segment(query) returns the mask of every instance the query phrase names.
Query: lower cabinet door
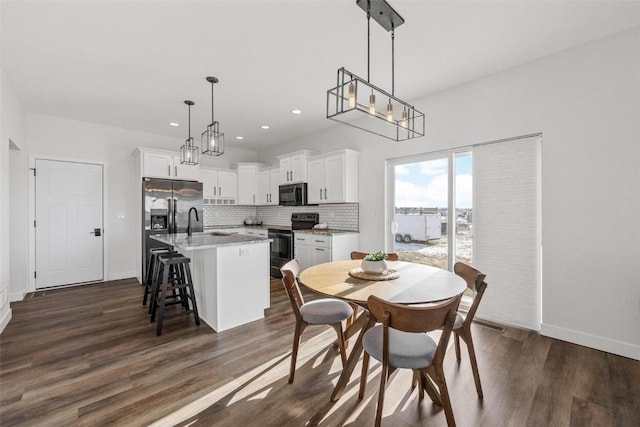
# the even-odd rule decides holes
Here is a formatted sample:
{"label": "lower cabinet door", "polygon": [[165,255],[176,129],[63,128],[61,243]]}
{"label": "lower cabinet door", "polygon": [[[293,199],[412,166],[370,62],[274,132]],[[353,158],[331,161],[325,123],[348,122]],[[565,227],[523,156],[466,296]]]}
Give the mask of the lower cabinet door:
{"label": "lower cabinet door", "polygon": [[331,261],[331,252],[329,248],[317,247],[312,248],[313,265],[329,262]]}

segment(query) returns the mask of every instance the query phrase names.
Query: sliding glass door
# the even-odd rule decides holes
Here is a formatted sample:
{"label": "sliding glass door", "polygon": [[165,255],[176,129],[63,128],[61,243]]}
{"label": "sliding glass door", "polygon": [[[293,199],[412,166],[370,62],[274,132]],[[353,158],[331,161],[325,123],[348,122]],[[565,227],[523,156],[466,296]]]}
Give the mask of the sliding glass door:
{"label": "sliding glass door", "polygon": [[393,251],[398,253],[401,260],[422,263],[448,269],[452,267],[451,259],[462,260],[468,263],[472,262],[473,217],[472,202],[472,157],[470,152],[428,156],[419,156],[395,160],[390,165],[392,173],[393,214],[391,226]]}

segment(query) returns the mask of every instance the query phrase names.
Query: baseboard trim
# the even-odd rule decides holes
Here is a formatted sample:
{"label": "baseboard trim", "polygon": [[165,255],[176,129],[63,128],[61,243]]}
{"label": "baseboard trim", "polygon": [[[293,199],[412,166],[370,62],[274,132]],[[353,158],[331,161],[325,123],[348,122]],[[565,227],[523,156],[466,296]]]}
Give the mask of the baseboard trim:
{"label": "baseboard trim", "polygon": [[24,292],[14,292],[9,294],[9,301],[12,302],[22,301],[24,300],[24,296],[28,293]]}
{"label": "baseboard trim", "polygon": [[4,329],[8,324],[12,317],[12,310],[9,308],[5,313],[1,320],[0,321],[0,334],[2,333]]}
{"label": "baseboard trim", "polygon": [[543,323],[541,331],[542,335],[607,352],[636,360],[640,360],[640,346],[599,336],[589,334],[577,331]]}
{"label": "baseboard trim", "polygon": [[131,272],[109,273],[107,281],[109,281],[119,280],[126,279],[136,277],[136,272],[134,271],[129,271]]}

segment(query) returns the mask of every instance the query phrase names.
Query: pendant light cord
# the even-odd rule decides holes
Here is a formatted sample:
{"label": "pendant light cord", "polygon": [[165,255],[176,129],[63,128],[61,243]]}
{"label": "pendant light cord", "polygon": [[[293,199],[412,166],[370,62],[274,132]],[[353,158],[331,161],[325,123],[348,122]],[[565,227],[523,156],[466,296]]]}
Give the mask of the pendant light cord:
{"label": "pendant light cord", "polygon": [[395,75],[394,77],[395,71],[394,61],[395,53],[394,45],[395,37],[395,29],[392,23],[391,39],[392,43],[391,42],[392,50],[392,70],[391,68],[392,76],[392,95],[395,96],[395,87],[394,89],[395,83]]}
{"label": "pendant light cord", "polygon": [[188,104],[188,144],[191,145],[190,124],[190,112],[191,106],[192,105]]}
{"label": "pendant light cord", "polygon": [[367,49],[368,53],[367,60],[367,82],[370,83],[370,16],[370,0],[368,0],[367,3]]}
{"label": "pendant light cord", "polygon": [[211,125],[212,127],[215,122],[215,121],[213,113],[213,82],[211,82]]}

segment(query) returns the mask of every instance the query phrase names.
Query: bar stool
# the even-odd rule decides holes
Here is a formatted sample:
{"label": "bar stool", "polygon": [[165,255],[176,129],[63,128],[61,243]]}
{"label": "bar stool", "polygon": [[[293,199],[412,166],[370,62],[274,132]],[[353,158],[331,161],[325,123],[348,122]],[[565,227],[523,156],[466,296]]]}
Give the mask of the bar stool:
{"label": "bar stool", "polygon": [[[152,278],[150,292],[150,296],[152,303],[149,304],[148,312],[151,316],[151,322],[154,322],[154,311],[157,307],[157,297],[160,290],[163,278],[165,265],[161,261],[161,257],[166,259],[183,257],[183,255],[176,251],[172,250],[163,254],[156,254],[155,267]],[[177,264],[169,264],[166,270],[168,270],[168,275],[167,279],[169,283],[184,283],[183,273],[184,273],[183,269],[179,269]]]}
{"label": "bar stool", "polygon": [[[193,313],[196,325],[200,325],[200,321],[198,313],[190,267],[190,259],[180,254],[168,254],[166,255],[158,255],[160,265],[158,273],[162,275],[162,279],[156,283],[158,289],[153,294],[155,301],[152,305],[151,322],[155,320],[156,308],[158,311],[158,318],[156,331],[156,335],[160,336],[162,332],[162,327],[164,319],[168,319],[180,315],[189,314]],[[182,305],[185,310],[177,313],[165,314],[165,307],[171,305],[178,305]],[[173,267],[175,274],[172,281],[170,271]],[[189,302],[191,306],[189,309]]]}
{"label": "bar stool", "polygon": [[[152,293],[153,287],[154,274],[158,271],[159,266],[158,255],[165,254],[178,253],[170,248],[165,247],[163,248],[154,248],[149,250],[150,257],[147,266],[145,277],[143,284],[145,288],[144,293],[142,304],[144,306],[146,306],[148,296]],[[151,311],[151,307],[149,307],[149,314]]]}

